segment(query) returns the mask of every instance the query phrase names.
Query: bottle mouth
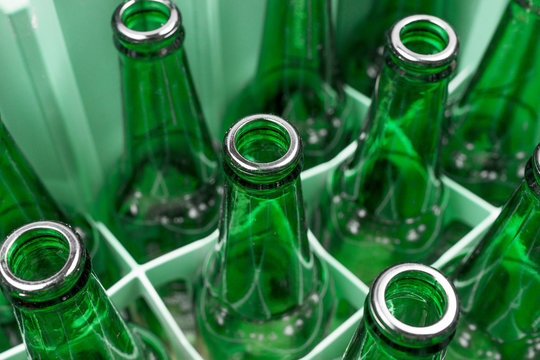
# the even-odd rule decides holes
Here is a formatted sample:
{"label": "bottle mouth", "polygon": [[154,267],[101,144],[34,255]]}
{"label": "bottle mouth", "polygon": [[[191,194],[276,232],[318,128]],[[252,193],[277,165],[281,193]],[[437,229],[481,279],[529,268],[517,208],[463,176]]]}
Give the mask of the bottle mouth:
{"label": "bottle mouth", "polygon": [[152,57],[157,56],[162,57],[167,55],[179,48],[183,41],[184,30],[183,30],[180,12],[174,3],[168,0],[129,0],[116,8],[112,18],[112,25],[115,36],[115,44],[119,51],[133,58],[148,57]]}
{"label": "bottle mouth", "polygon": [[230,128],[225,136],[224,143],[225,162],[241,178],[250,182],[268,184],[278,182],[297,170],[294,174],[298,175],[301,169],[301,141],[297,131],[290,123],[277,116],[265,114],[259,114],[246,117],[240,120]]}
{"label": "bottle mouth", "polygon": [[[47,221],[39,221],[22,226],[9,235],[0,248],[0,282],[8,298],[16,304],[24,304],[34,307],[41,307],[48,306],[50,301],[59,302],[67,300],[70,291],[74,288],[80,289],[75,286],[83,277],[84,270],[88,267],[87,276],[90,271],[90,261],[87,261],[87,254],[81,240],[75,231],[68,226],[57,222]],[[29,303],[41,303],[33,305]]]}
{"label": "bottle mouth", "polygon": [[407,64],[425,67],[437,67],[449,64],[453,62],[457,56],[459,45],[458,38],[453,28],[445,21],[435,16],[419,14],[406,17],[396,23],[389,32],[390,48],[391,52],[399,59]]}
{"label": "bottle mouth", "polygon": [[422,353],[435,353],[443,349],[451,340],[455,332],[459,315],[459,305],[456,292],[452,284],[438,271],[428,266],[414,263],[402,263],[388,268],[375,279],[368,298],[370,311],[369,316],[384,339],[399,350],[409,351],[413,349]]}
{"label": "bottle mouth", "polygon": [[140,43],[145,43],[164,40],[174,35],[181,27],[181,17],[177,7],[170,0],[129,0],[118,7],[113,16],[113,26],[117,33],[124,41],[135,44]]}

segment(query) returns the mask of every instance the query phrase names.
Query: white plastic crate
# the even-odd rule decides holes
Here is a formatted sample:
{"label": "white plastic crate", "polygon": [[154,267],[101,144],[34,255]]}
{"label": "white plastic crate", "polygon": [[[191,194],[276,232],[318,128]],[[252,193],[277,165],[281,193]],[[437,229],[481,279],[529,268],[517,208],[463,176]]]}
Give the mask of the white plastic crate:
{"label": "white plastic crate", "polygon": [[[113,45],[110,18],[118,2],[109,0],[0,0],[0,114],[16,141],[58,201],[88,213],[106,175],[121,154],[123,143],[120,80],[117,52]],[[186,30],[186,47],[197,90],[213,136],[221,141],[221,118],[228,102],[236,96],[254,75],[262,34],[265,0],[177,0]],[[217,240],[217,231],[207,237],[141,265],[137,264],[103,224],[96,224],[127,274],[107,291],[119,309],[127,307],[136,296],[145,300],[163,328],[174,356],[179,359],[201,359],[200,355],[188,341],[157,293],[156,287],[178,279],[192,281],[204,259]],[[461,41],[461,53],[457,73],[450,85],[451,94],[457,94],[477,66],[508,0],[453,0],[448,2],[445,19],[455,26]],[[323,249],[311,233],[310,240],[314,248],[328,264],[335,282],[338,297],[346,300],[357,311],[333,331],[303,359],[333,359],[342,354],[362,316],[362,307],[368,288]],[[499,210],[450,180],[443,179],[450,191],[449,205],[445,213],[445,224],[457,220],[473,229],[434,263],[437,268],[443,266],[474,246],[498,215]],[[351,39],[354,23],[366,13],[372,1],[334,0],[338,49]],[[307,207],[312,206],[323,186],[327,174],[356,149],[353,142],[334,159],[302,173],[303,189]],[[354,103],[357,116],[353,121],[363,121],[370,102],[369,97],[347,86],[346,93]],[[0,359],[26,359],[23,344],[1,354]]]}

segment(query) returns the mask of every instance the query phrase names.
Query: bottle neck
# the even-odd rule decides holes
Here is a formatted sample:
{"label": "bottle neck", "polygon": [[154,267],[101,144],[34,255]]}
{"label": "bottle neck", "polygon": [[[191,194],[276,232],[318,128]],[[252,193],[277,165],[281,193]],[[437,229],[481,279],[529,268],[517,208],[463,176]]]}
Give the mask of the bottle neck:
{"label": "bottle neck", "polygon": [[297,173],[284,180],[281,184],[268,184],[257,190],[235,174],[231,174],[231,170],[226,170],[225,194],[223,200],[217,254],[207,278],[213,291],[237,312],[248,318],[263,320],[268,320],[275,315],[293,309],[307,301],[310,294],[315,290],[318,267],[314,266],[315,259],[308,243],[300,179]]}
{"label": "bottle neck", "polygon": [[[425,15],[415,15],[399,21],[389,32],[385,55],[385,65],[377,81],[366,124],[359,138],[359,146],[354,156],[344,166],[345,171],[336,182],[343,193],[365,204],[372,203],[367,210],[371,213],[376,212],[389,219],[416,218],[441,202],[442,191],[438,161],[440,133],[447,96],[449,78],[454,68],[458,45],[457,37],[449,25],[437,18]],[[381,197],[363,200],[363,194],[372,192],[372,186],[376,186]],[[389,204],[383,209],[380,205],[384,203]],[[396,209],[407,210],[400,213]]]}
{"label": "bottle neck", "polygon": [[478,328],[489,332],[490,337],[500,342],[507,342],[526,339],[537,333],[534,325],[538,318],[537,304],[540,281],[538,274],[540,235],[540,169],[540,147],[537,147],[533,156],[526,165],[524,179],[504,206],[500,215],[476,248],[461,264],[453,274],[454,282],[459,293],[462,305],[462,311],[466,320]]}
{"label": "bottle neck", "polygon": [[49,194],[11,137],[4,125],[0,121],[0,191],[3,197],[0,203],[0,239],[5,239],[7,235],[17,228],[27,223],[43,219],[63,219],[62,212],[56,203]]}
{"label": "bottle neck", "polygon": [[13,306],[26,347],[32,358],[51,358],[51,348],[57,358],[106,358],[113,348],[120,354],[119,358],[143,359],[140,347],[108,299],[101,285],[92,272],[90,259],[79,236],[68,226],[56,222],[42,221],[28,224],[15,230],[5,241],[0,249],[0,270],[2,291]]}
{"label": "bottle neck", "polygon": [[[59,358],[106,358],[113,348],[117,352],[116,357],[124,359],[143,359],[143,344],[131,332],[126,324],[113,307],[103,289],[94,275],[90,274],[86,284],[69,300],[44,308],[34,308],[19,305],[15,307],[15,313],[19,323],[25,327],[22,331],[26,348],[32,358],[47,358],[51,356],[50,349],[55,349],[55,355]],[[40,334],[44,336],[35,336]]]}
{"label": "bottle neck", "polygon": [[[509,3],[486,52],[458,107],[455,111],[454,120],[456,130],[459,134],[459,127],[466,128],[473,125],[477,129],[485,129],[490,132],[490,141],[496,141],[493,145],[497,150],[498,156],[514,156],[520,152],[528,152],[530,147],[535,147],[540,131],[537,119],[540,112],[540,106],[536,100],[536,95],[540,89],[539,81],[540,75],[537,64],[540,58],[540,52],[536,46],[540,39],[540,0],[513,0]],[[522,174],[510,174],[512,182],[517,184],[522,176]],[[471,135],[465,133],[464,138],[472,143],[477,141]],[[504,162],[521,160],[507,158]],[[509,138],[508,133],[520,135]]]}
{"label": "bottle neck", "polygon": [[275,315],[291,312],[299,306],[312,301],[310,297],[317,296],[319,281],[326,275],[319,273],[321,266],[309,247],[303,204],[300,176],[302,166],[301,141],[294,127],[279,117],[261,114],[243,118],[230,128],[224,139],[224,167],[226,178],[219,228],[220,232],[217,249],[208,265],[205,281],[214,298],[218,298],[234,311],[244,317],[256,320],[269,320]]}
{"label": "bottle neck", "polygon": [[265,75],[286,70],[292,73],[296,71],[317,73],[330,84],[334,84],[335,66],[331,17],[331,6],[328,0],[298,0],[292,1],[270,0],[267,3],[264,35],[259,60],[258,75]]}
{"label": "bottle neck", "polygon": [[129,1],[118,7],[113,18],[113,28],[115,35],[115,43],[119,52],[121,73],[125,132],[125,157],[130,168],[149,165],[159,168],[166,164],[176,163],[192,176],[206,180],[215,175],[217,163],[195,89],[183,45],[184,35],[180,14],[177,8],[167,0],[145,0],[141,1]]}

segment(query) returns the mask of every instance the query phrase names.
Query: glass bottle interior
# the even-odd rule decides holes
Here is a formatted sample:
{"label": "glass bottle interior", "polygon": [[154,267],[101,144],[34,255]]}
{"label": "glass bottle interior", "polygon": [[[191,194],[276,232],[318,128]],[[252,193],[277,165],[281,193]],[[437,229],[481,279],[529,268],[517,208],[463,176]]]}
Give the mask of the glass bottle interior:
{"label": "glass bottle interior", "polygon": [[400,32],[400,40],[408,49],[416,53],[424,55],[432,55],[443,51],[449,45],[449,38],[447,33],[444,29],[437,25],[428,21],[421,20],[410,23],[403,27]]}
{"label": "glass bottle interior", "polygon": [[69,255],[69,246],[67,240],[56,230],[40,228],[27,231],[18,238],[11,248],[8,254],[8,266],[15,276],[27,281],[38,281],[46,279],[58,273],[66,263]]}
{"label": "glass bottle interior", "polygon": [[168,20],[170,16],[170,11],[165,4],[152,1],[139,1],[128,7],[122,15],[122,21],[129,29],[137,31],[150,31],[158,29],[164,25]]}
{"label": "glass bottle interior", "polygon": [[258,163],[268,163],[278,160],[285,155],[289,148],[290,144],[290,138],[286,130],[277,124],[263,119],[259,119],[248,123],[239,130],[235,140],[235,145],[239,153],[248,160]]}
{"label": "glass bottle interior", "polygon": [[432,325],[441,320],[446,310],[446,298],[444,290],[440,284],[430,275],[422,272],[412,271],[397,275],[388,285],[385,292],[386,304],[390,312],[395,318],[408,325],[418,327],[424,327]]}

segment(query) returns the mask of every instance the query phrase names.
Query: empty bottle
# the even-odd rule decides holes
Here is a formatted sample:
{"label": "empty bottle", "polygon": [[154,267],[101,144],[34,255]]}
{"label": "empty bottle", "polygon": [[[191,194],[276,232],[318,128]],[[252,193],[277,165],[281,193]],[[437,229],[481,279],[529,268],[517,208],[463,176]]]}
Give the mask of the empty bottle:
{"label": "empty bottle", "polygon": [[92,266],[87,252],[81,239],[73,229],[60,223],[47,221],[41,221],[25,225],[15,230],[5,241],[0,249],[0,285],[4,294],[12,305],[30,358],[35,359],[169,359],[166,351],[158,339],[141,328],[130,328],[118,314],[92,270]]}
{"label": "empty bottle", "polygon": [[371,7],[363,20],[354,32],[354,41],[350,45],[345,58],[344,69],[346,82],[365,95],[372,95],[374,84],[384,64],[384,56],[385,34],[388,29],[396,22],[404,17],[416,14],[442,15],[444,2],[440,0],[376,0],[372,2]]}
{"label": "empty bottle", "polygon": [[226,178],[217,246],[203,267],[203,281],[197,295],[196,313],[200,332],[214,359],[297,359],[318,344],[326,332],[333,313],[334,297],[333,284],[326,266],[311,249],[307,236],[299,174],[302,167],[302,150],[299,135],[291,125],[279,117],[268,115],[253,115],[237,122],[227,133],[224,140],[224,167]]}
{"label": "empty bottle", "polygon": [[[70,217],[59,206],[46,189],[18,147],[1,121],[0,122],[0,192],[1,196],[0,207],[0,242],[4,240],[6,236],[17,228],[32,221],[45,220],[71,221]],[[93,230],[89,223],[80,215],[77,219],[77,229],[84,240],[88,249],[97,272],[106,286],[111,286],[118,279],[120,271],[115,263],[111,260],[111,256],[99,233]],[[17,332],[12,329],[17,329],[11,308],[4,297],[0,295],[0,324],[10,344],[14,345],[20,342]]]}
{"label": "empty bottle", "polygon": [[212,232],[217,225],[219,200],[217,178],[218,163],[193,84],[184,48],[184,32],[178,8],[169,0],[130,0],[118,6],[112,18],[115,44],[119,52],[121,72],[125,129],[125,151],[117,174],[108,186],[110,190],[104,192],[103,200],[107,215],[107,222],[136,260],[143,262],[205,236]]}
{"label": "empty bottle", "polygon": [[438,18],[427,15],[414,15],[401,20],[394,25],[389,34],[385,55],[385,65],[379,78],[366,123],[359,138],[357,151],[339,166],[329,177],[321,205],[317,207],[311,219],[312,229],[327,249],[341,262],[364,281],[369,283],[385,268],[393,264],[406,261],[422,262],[439,246],[437,242],[442,224],[442,215],[447,203],[447,193],[441,181],[438,161],[441,129],[449,79],[455,67],[458,48],[457,36],[449,24]]}
{"label": "empty bottle", "polygon": [[455,289],[442,273],[428,266],[415,263],[403,263],[384,270],[373,282],[364,306],[364,316],[344,355],[343,360],[445,360],[445,352],[455,333],[459,315],[459,303]]}
{"label": "empty bottle", "polygon": [[540,103],[538,99],[540,86],[540,0],[513,0],[510,1],[478,69],[460,102],[456,105],[444,139],[444,150],[442,154],[442,165],[445,171],[450,177],[485,199],[498,206],[503,205],[522,179],[527,157],[540,139]]}
{"label": "empty bottle", "polygon": [[356,135],[357,121],[346,121],[351,110],[344,92],[334,53],[331,1],[327,0],[267,0],[266,16],[257,72],[253,81],[248,87],[237,104],[232,106],[230,120],[235,121],[240,117],[257,113],[267,113],[278,114],[292,123],[298,130],[304,142],[304,164],[307,169],[329,160],[353,140]]}
{"label": "empty bottle", "polygon": [[458,329],[455,340],[449,349],[448,359],[494,359],[540,359],[540,182],[540,143],[526,164],[524,178],[503,208],[498,218],[476,248],[462,262],[452,276],[455,285],[461,300],[462,322]]}

